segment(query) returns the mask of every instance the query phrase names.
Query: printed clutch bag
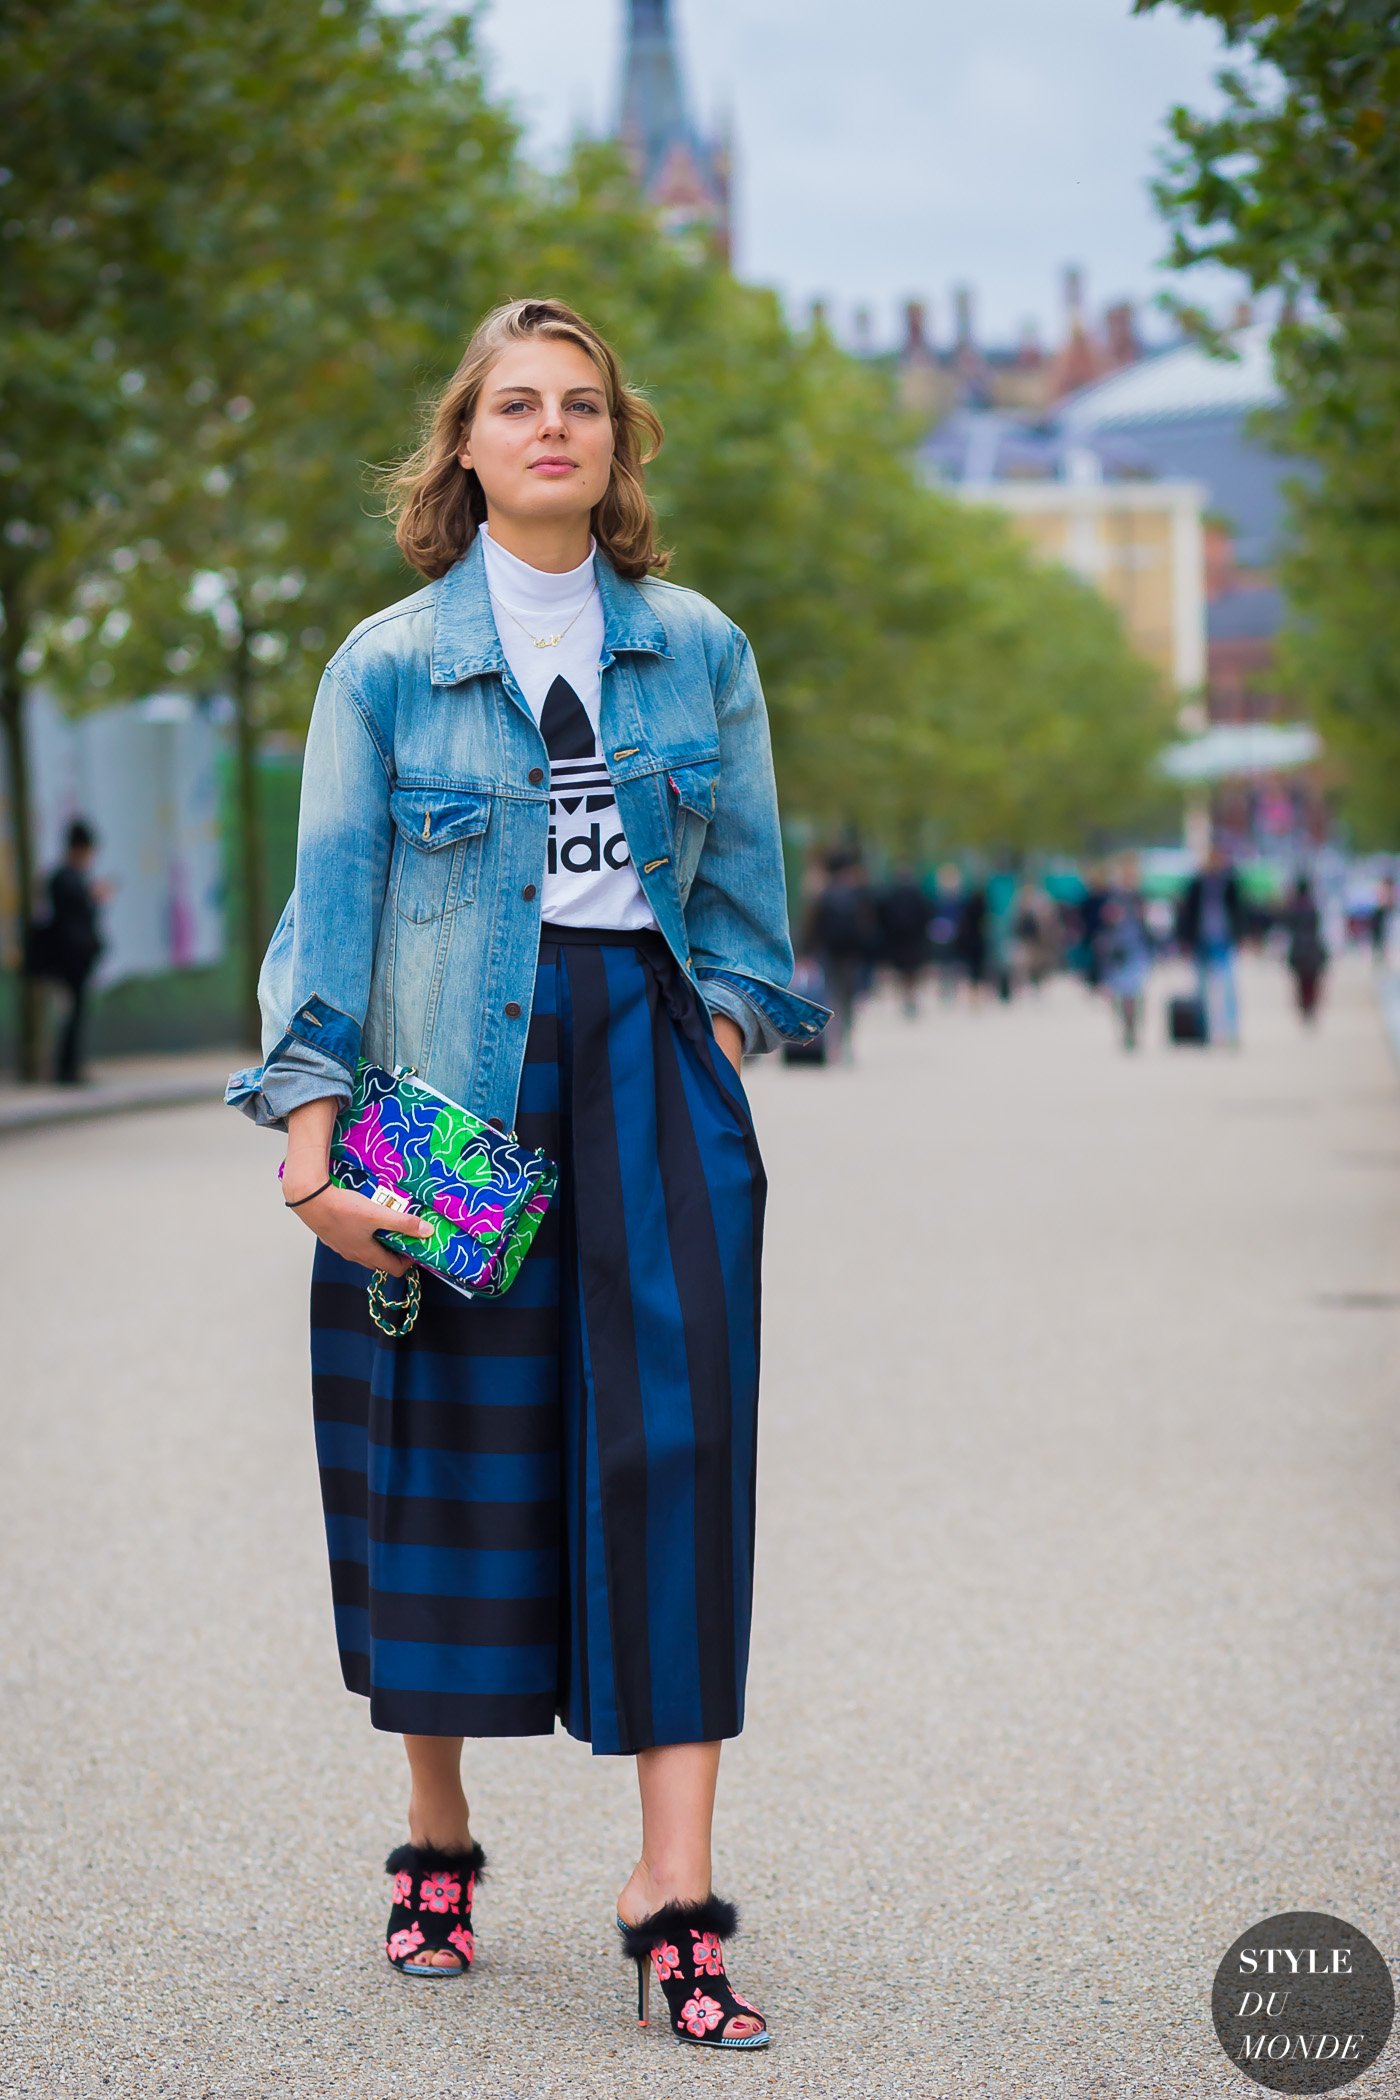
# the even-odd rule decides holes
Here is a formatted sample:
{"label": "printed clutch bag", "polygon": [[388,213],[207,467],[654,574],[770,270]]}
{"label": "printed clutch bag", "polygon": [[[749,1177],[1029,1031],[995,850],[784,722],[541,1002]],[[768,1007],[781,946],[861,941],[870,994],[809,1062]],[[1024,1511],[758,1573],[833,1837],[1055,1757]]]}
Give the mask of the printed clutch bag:
{"label": "printed clutch bag", "polygon": [[[467,1298],[500,1297],[513,1281],[557,1187],[558,1168],[539,1151],[528,1149],[422,1082],[411,1067],[385,1068],[360,1060],[353,1098],[336,1119],[329,1166],[336,1185],[367,1197],[391,1211],[427,1219],[435,1226],[432,1238],[405,1237],[387,1229],[377,1236]],[[384,1272],[375,1271],[369,1290],[371,1315],[386,1333],[406,1334],[415,1319],[422,1292],[415,1269],[408,1270],[404,1299],[386,1299]]]}

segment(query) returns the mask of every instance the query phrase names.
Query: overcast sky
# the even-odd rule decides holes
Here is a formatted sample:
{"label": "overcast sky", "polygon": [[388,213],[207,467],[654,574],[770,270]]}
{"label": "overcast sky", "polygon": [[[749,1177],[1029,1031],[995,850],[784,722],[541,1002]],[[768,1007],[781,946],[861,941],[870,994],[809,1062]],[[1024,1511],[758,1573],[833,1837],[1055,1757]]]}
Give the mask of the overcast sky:
{"label": "overcast sky", "polygon": [[[873,308],[878,338],[894,337],[903,300],[924,297],[939,341],[949,335],[953,284],[973,285],[977,333],[984,342],[1012,340],[1029,317],[1052,343],[1061,335],[1063,264],[1082,264],[1092,313],[1119,296],[1138,300],[1149,337],[1166,331],[1148,302],[1167,283],[1223,312],[1236,288],[1216,272],[1177,277],[1156,267],[1167,240],[1146,189],[1170,104],[1213,108],[1221,47],[1215,29],[1166,8],[1134,18],[1128,0],[740,0],[673,0],[688,84],[702,119],[728,104],[737,137],[737,269],[744,278],[777,286],[796,312],[823,295],[842,334],[857,303]],[[573,127],[610,128],[615,114],[626,0],[488,0],[480,32],[495,88],[514,103],[539,158],[556,155]]]}

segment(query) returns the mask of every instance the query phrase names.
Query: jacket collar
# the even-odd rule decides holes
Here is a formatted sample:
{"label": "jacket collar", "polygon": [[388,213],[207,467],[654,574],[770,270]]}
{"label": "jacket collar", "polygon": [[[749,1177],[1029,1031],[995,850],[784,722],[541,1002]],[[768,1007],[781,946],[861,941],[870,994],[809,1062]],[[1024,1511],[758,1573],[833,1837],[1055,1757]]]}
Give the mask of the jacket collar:
{"label": "jacket collar", "polygon": [[[506,661],[492,611],[480,536],[475,534],[469,547],[440,580],[435,606],[430,677],[435,686],[453,686],[483,674],[505,671]],[[638,586],[620,576],[599,549],[595,552],[594,567],[604,623],[603,665],[610,663],[617,652],[634,651],[668,655],[666,629]]]}

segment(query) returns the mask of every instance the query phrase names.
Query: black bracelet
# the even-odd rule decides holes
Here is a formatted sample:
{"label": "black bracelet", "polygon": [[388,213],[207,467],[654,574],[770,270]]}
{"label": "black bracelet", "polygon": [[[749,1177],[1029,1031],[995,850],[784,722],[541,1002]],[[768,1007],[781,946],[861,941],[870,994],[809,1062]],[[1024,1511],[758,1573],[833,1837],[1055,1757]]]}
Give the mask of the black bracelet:
{"label": "black bracelet", "polygon": [[291,1208],[299,1208],[325,1192],[335,1185],[333,1179],[329,1178],[320,1187],[303,1198],[292,1201],[284,1200],[284,1207]]}

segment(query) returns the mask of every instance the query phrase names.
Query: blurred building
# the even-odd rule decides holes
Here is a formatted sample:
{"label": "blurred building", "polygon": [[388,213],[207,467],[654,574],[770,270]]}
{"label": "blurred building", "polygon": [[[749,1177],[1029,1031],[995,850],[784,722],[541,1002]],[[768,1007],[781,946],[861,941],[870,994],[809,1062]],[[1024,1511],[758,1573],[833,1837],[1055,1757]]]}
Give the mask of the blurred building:
{"label": "blurred building", "polygon": [[686,91],[671,0],[628,0],[619,116],[617,132],[638,181],[668,230],[679,237],[699,235],[711,241],[724,259],[731,257],[731,154],[728,137],[707,137],[693,118]]}
{"label": "blurred building", "polygon": [[[1094,581],[1120,612],[1132,642],[1188,700],[1182,727],[1204,741],[1180,772],[1209,792],[1213,827],[1237,846],[1303,846],[1326,831],[1326,785],[1308,725],[1292,722],[1278,686],[1278,637],[1288,610],[1273,571],[1286,525],[1285,481],[1308,470],[1269,444],[1268,412],[1281,401],[1270,354],[1271,327],[1240,306],[1228,336],[1234,356],[1225,361],[1186,341],[1144,350],[1123,308],[1110,308],[1097,335],[1085,323],[1077,274],[1069,274],[1064,342],[1037,366],[1026,351],[984,351],[955,335],[941,359],[930,352],[943,391],[927,384],[928,365],[902,358],[899,384],[907,406],[914,406],[906,371],[922,372],[926,398],[946,403],[918,449],[924,473],[969,498],[1005,509],[1038,550]],[[1288,733],[1243,739],[1233,731],[1249,723]],[[1037,376],[1044,393],[1040,404],[1014,399]]]}
{"label": "blurred building", "polygon": [[1073,392],[1135,363],[1144,356],[1131,301],[1110,304],[1096,328],[1086,309],[1083,274],[1078,266],[1068,266],[1063,274],[1063,335],[1056,348],[1042,346],[1034,322],[1027,321],[1014,345],[984,345],[977,338],[972,287],[956,285],[951,294],[950,328],[946,340],[935,340],[926,303],[912,300],[904,307],[900,342],[893,354],[875,352],[870,345],[868,315],[857,318],[857,348],[894,368],[902,407],[931,428],[960,410],[1044,413]]}
{"label": "blurred building", "polygon": [[1118,611],[1132,646],[1161,673],[1167,687],[1193,702],[1205,683],[1207,672],[1207,610],[1205,592],[1204,488],[1194,481],[1107,481],[1091,470],[1080,476],[1051,480],[962,480],[957,491],[967,501],[991,505],[1008,513],[1021,534],[1041,557],[1062,563],[1094,585]]}

